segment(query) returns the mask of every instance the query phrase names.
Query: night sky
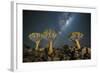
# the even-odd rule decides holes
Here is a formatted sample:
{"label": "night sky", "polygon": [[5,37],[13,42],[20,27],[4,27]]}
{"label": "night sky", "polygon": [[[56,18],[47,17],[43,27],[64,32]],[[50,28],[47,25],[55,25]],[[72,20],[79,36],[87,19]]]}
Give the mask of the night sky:
{"label": "night sky", "polygon": [[[28,35],[33,32],[37,32],[41,33],[45,31],[46,29],[50,29],[55,30],[58,34],[55,40],[54,41],[54,46],[55,48],[59,48],[66,44],[68,45],[72,45],[72,42],[68,39],[68,35],[72,32],[81,32],[85,35],[84,36],[81,40],[81,46],[91,47],[91,14],[89,13],[84,13],[68,12],[62,12],[46,11],[41,11],[27,10],[23,10],[23,44],[27,45],[33,48],[35,44],[34,42],[29,39]],[[40,44],[42,48],[43,46],[44,48],[45,43],[45,40],[42,40]]]}

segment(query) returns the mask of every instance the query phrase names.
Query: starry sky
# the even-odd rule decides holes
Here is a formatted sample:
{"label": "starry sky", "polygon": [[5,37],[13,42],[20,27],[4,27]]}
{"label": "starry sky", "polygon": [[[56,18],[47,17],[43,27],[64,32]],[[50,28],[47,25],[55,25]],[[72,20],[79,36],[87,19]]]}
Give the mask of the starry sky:
{"label": "starry sky", "polygon": [[[37,32],[41,33],[45,31],[43,30],[50,29],[55,30],[57,32],[57,36],[55,40],[54,41],[54,47],[57,48],[61,47],[66,44],[71,46],[72,44],[73,43],[69,40],[68,35],[72,32],[81,32],[85,35],[84,36],[81,40],[81,42],[80,40],[82,46],[91,47],[91,15],[90,13],[86,13],[72,12],[66,12],[56,11],[58,12],[54,11],[43,11],[27,10],[23,10],[23,44],[25,44],[31,47],[34,47],[35,43],[36,42],[31,41],[28,36],[29,34],[33,32]],[[43,40],[42,40],[40,44],[42,48],[43,47],[44,47],[46,43],[45,42],[47,41]]]}

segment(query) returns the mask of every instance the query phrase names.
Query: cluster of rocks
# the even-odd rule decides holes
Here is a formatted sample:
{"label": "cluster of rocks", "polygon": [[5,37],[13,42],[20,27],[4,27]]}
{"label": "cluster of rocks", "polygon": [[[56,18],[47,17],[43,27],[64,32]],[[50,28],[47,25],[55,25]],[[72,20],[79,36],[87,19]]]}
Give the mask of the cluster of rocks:
{"label": "cluster of rocks", "polygon": [[78,48],[74,47],[69,47],[68,45],[64,45],[63,48],[53,48],[53,53],[50,55],[48,55],[48,48],[44,48],[44,49],[40,51],[36,51],[34,48],[26,47],[23,48],[23,62],[33,62],[48,61],[56,61],[71,60],[78,60],[91,59],[91,49],[86,47],[83,47],[78,50],[75,50]]}

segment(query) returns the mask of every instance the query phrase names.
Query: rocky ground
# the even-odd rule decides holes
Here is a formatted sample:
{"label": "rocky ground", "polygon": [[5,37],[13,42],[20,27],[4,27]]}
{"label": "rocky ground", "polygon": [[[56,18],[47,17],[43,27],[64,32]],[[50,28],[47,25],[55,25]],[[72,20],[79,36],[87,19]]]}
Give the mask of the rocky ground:
{"label": "rocky ground", "polygon": [[55,61],[70,60],[80,60],[91,59],[91,49],[86,47],[83,47],[78,50],[75,50],[78,48],[72,47],[68,47],[68,45],[64,45],[63,48],[53,48],[54,51],[53,52],[51,55],[48,55],[48,48],[44,48],[44,50],[40,51],[35,51],[35,49],[34,48],[26,47],[26,45],[23,49],[23,62],[33,62],[48,61]]}

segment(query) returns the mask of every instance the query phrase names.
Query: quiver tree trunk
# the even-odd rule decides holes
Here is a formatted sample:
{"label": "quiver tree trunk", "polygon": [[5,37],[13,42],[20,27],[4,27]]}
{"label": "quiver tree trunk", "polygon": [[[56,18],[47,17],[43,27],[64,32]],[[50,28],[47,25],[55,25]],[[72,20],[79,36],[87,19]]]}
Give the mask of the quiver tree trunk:
{"label": "quiver tree trunk", "polygon": [[40,40],[38,40],[37,42],[36,40],[36,45],[35,49],[36,51],[40,49],[39,48]]}
{"label": "quiver tree trunk", "polygon": [[75,50],[79,50],[81,47],[79,42],[80,41],[76,39],[75,41],[77,49]]}
{"label": "quiver tree trunk", "polygon": [[53,41],[49,41],[49,48],[48,53],[50,56],[53,52]]}
{"label": "quiver tree trunk", "polygon": [[39,33],[33,33],[29,34],[29,39],[35,42],[36,44],[35,50],[38,50],[40,42],[41,38],[42,40],[42,35]]}
{"label": "quiver tree trunk", "polygon": [[84,36],[83,33],[79,32],[72,32],[69,36],[72,41],[75,41],[76,50],[79,50],[81,48],[79,40]]}

